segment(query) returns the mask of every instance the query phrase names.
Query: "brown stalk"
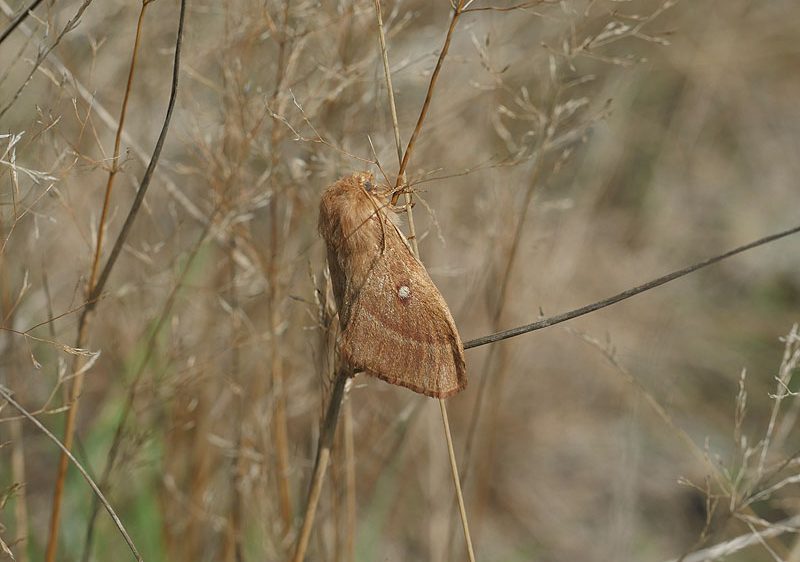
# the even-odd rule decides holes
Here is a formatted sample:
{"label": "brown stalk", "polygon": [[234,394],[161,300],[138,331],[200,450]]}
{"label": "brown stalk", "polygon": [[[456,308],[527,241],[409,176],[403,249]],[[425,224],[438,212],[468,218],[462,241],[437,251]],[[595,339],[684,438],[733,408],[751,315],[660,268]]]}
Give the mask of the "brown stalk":
{"label": "brown stalk", "polygon": [[116,175],[119,170],[119,162],[121,139],[127,113],[127,108],[133,81],[143,25],[143,20],[146,8],[153,0],[143,0],[137,22],[135,39],[130,62],[128,76],[115,137],[113,155],[106,186],[102,210],[97,233],[97,241],[89,281],[87,285],[87,295],[93,289],[98,271],[110,201]]}
{"label": "brown stalk", "polygon": [[350,373],[345,370],[340,370],[335,376],[333,389],[330,397],[326,415],[322,425],[319,439],[318,450],[301,528],[297,539],[293,562],[303,562],[306,553],[328,463],[330,459],[330,455],[333,444],[341,406],[347,390],[347,383]]}
{"label": "brown stalk", "polygon": [[345,481],[346,532],[345,537],[345,562],[355,562],[355,538],[357,518],[356,513],[356,483],[354,438],[351,402],[344,402],[343,434],[344,432]]}
{"label": "brown stalk", "polygon": [[[17,555],[20,562],[28,562],[28,546],[30,542],[28,519],[28,510],[27,487],[23,485],[16,491],[14,512],[15,532],[17,539]],[[24,437],[21,419],[10,419],[9,424],[9,430],[11,442],[11,474],[13,482],[22,483],[27,481],[26,475]],[[10,295],[7,269],[0,269],[0,311],[10,311],[7,316],[13,315],[13,306]],[[14,347],[9,345],[4,351],[1,357],[4,363],[11,364]],[[5,381],[11,387],[11,380],[19,379],[18,373],[14,370],[10,370]]]}
{"label": "brown stalk", "polygon": [[244,378],[241,372],[240,358],[238,345],[241,328],[241,322],[239,316],[239,302],[236,281],[237,265],[233,255],[236,245],[236,237],[235,232],[231,237],[228,250],[229,275],[231,307],[230,345],[231,353],[231,371],[234,384],[234,399],[235,409],[234,413],[235,455],[233,465],[234,473],[232,495],[229,518],[230,526],[230,542],[233,546],[234,561],[242,562],[244,557],[243,552],[243,501],[241,493],[241,488],[244,474],[243,437],[244,413]]}
{"label": "brown stalk", "polygon": [[[87,305],[83,310],[79,319],[76,348],[81,348],[86,340],[88,317],[95,305],[115,264],[140,208],[158,162],[166,137],[177,97],[178,78],[180,67],[180,57],[183,34],[186,4],[186,0],[181,0],[173,68],[171,90],[167,109],[161,131],[148,166],[142,179],[133,203],[106,263],[96,283],[88,286]],[[76,357],[73,366],[73,372],[78,373],[70,390],[70,401],[65,425],[63,446],[67,453],[61,455],[56,480],[45,561],[54,562],[56,554],[64,486],[68,464],[68,453],[73,444],[79,399],[85,374],[79,372],[82,365],[82,358]]]}
{"label": "brown stalk", "polygon": [[[433,95],[433,90],[449,46],[458,18],[464,5],[464,0],[460,1],[454,12],[442,50],[439,56],[417,124],[404,154],[402,154],[400,136],[395,99],[392,83],[381,10],[380,0],[375,0],[376,13],[378,22],[379,37],[390,108],[399,163],[397,187],[405,184],[405,170],[416,139],[420,131]],[[475,560],[474,552],[455,454],[445,400],[440,398],[439,402],[449,459],[465,540],[468,557],[471,562]],[[409,224],[409,237],[414,255],[421,261],[413,217],[411,192],[405,191],[406,211]],[[396,203],[397,196],[392,196],[392,204]]]}
{"label": "brown stalk", "polygon": [[[267,271],[269,286],[271,372],[273,388],[273,438],[275,447],[277,468],[276,475],[280,514],[285,534],[291,529],[293,517],[289,480],[289,466],[288,425],[286,411],[286,394],[283,367],[280,352],[280,337],[278,329],[280,322],[278,306],[279,298],[280,247],[279,234],[278,197],[274,197],[270,203],[270,256]],[[280,92],[286,73],[286,52],[288,41],[288,22],[291,0],[285,0],[280,33],[278,57],[276,68],[275,85],[269,106],[274,106]],[[273,171],[277,168],[278,154],[276,147],[280,138],[280,130],[274,122],[271,137],[272,167]]]}
{"label": "brown stalk", "polygon": [[[428,86],[425,99],[416,124],[408,143],[399,166],[397,182],[395,186],[396,190],[402,187],[402,179],[405,172],[411,155],[415,147],[417,139],[422,129],[433,95],[436,84],[445,58],[448,52],[452,37],[457,23],[460,16],[463,12],[464,6],[466,0],[459,0],[459,4],[455,7],[443,46],[438,58]],[[400,191],[396,191],[392,198],[392,204],[396,204]]]}

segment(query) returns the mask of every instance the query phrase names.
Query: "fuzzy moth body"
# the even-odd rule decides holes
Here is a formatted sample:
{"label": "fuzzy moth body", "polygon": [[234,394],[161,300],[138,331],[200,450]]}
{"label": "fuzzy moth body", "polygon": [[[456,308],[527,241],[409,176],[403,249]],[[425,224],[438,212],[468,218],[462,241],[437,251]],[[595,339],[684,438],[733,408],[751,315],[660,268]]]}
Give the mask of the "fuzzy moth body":
{"label": "fuzzy moth body", "polygon": [[432,397],[447,398],[466,387],[466,370],[462,343],[447,305],[422,265],[412,253],[401,233],[390,220],[384,209],[385,205],[374,193],[374,177],[364,172],[343,178],[326,189],[322,196],[319,215],[319,230],[326,242],[329,268],[341,327],[339,346],[342,359],[352,367],[392,383]]}

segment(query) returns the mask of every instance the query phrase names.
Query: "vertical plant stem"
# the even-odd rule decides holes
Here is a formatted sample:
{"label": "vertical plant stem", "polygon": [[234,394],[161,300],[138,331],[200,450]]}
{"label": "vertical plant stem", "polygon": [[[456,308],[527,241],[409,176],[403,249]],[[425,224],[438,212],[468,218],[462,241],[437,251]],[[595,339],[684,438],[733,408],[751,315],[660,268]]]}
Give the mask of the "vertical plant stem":
{"label": "vertical plant stem", "polygon": [[330,453],[333,445],[340,409],[346,393],[348,380],[350,375],[349,371],[342,369],[337,373],[319,439],[318,450],[301,528],[297,539],[293,562],[302,562],[305,557],[328,463],[330,458]]}
{"label": "vertical plant stem", "polygon": [[[421,129],[433,93],[433,89],[448,49],[459,16],[464,7],[464,0],[460,0],[458,6],[454,12],[443,48],[430,82],[427,95],[414,132],[404,155],[401,150],[401,142],[387,49],[381,10],[380,0],[375,0],[376,13],[378,24],[379,37],[390,108],[399,163],[397,186],[405,185],[405,169],[416,139]],[[441,414],[448,450],[448,454],[466,545],[468,555],[471,562],[475,560],[466,510],[464,504],[458,468],[453,446],[445,400],[439,399]],[[420,255],[413,216],[412,207],[412,196],[410,192],[405,191],[406,210],[409,226],[409,239],[415,256],[420,260]],[[392,203],[396,203],[394,197]]]}
{"label": "vertical plant stem", "polygon": [[343,422],[346,489],[346,523],[345,554],[344,558],[345,562],[355,562],[355,538],[357,518],[356,517],[356,487],[355,454],[351,403],[347,401],[343,404],[344,412],[344,417]]}
{"label": "vertical plant stem", "polygon": [[128,76],[116,132],[112,159],[106,186],[102,210],[97,232],[97,241],[89,281],[87,285],[87,295],[90,294],[96,282],[109,207],[115,178],[119,168],[120,146],[127,112],[127,108],[133,81],[146,8],[152,0],[143,0],[137,22],[135,39],[130,62]]}
{"label": "vertical plant stem", "polygon": [[[269,290],[271,375],[273,387],[273,436],[277,468],[276,472],[280,514],[285,534],[291,529],[293,517],[289,481],[289,470],[288,424],[286,413],[286,394],[279,340],[279,327],[280,323],[279,306],[280,293],[279,289],[280,253],[281,248],[278,206],[280,198],[275,195],[270,202],[270,257],[268,270]],[[291,4],[290,0],[285,0],[283,8],[281,34],[278,47],[278,59],[276,67],[275,83],[270,106],[274,106],[279,95],[286,73],[286,52],[288,41],[288,22]],[[271,136],[271,165],[273,177],[275,179],[278,162],[278,152],[276,147],[280,139],[280,130],[274,125]]]}
{"label": "vertical plant stem", "polygon": [[[430,80],[424,101],[416,124],[400,163],[396,188],[402,187],[402,181],[412,153],[415,147],[417,139],[422,129],[433,95],[437,81],[443,65],[444,60],[447,54],[457,22],[463,11],[466,0],[459,0],[458,5],[455,7],[442,49],[440,53]],[[392,199],[392,203],[396,204],[398,193],[395,193]]]}
{"label": "vertical plant stem", "polygon": [[[143,0],[137,22],[135,39],[130,62],[128,76],[116,132],[113,156],[107,181],[101,215],[98,225],[96,245],[89,278],[86,288],[86,297],[89,302],[96,283],[106,224],[115,177],[118,170],[120,146],[135,69],[146,7],[152,0]],[[68,413],[65,428],[64,445],[71,451],[79,403],[85,373],[80,372],[85,362],[85,357],[75,355],[72,366],[73,373],[76,373],[69,396]],[[53,562],[56,554],[64,481],[68,464],[66,458],[63,454],[60,460],[51,515],[50,533],[46,554],[46,562]],[[84,348],[87,331],[88,317],[82,313],[75,348]]]}
{"label": "vertical plant stem", "polygon": [[[54,562],[57,549],[61,510],[63,497],[63,492],[69,460],[69,456],[62,452],[59,461],[55,485],[46,553],[45,558],[46,562]],[[70,391],[67,415],[65,425],[63,444],[64,450],[68,451],[72,450],[77,414],[78,397],[81,393],[83,381],[83,372],[74,378]],[[82,313],[79,323],[76,348],[81,348],[85,340],[86,328],[87,328],[86,315]],[[84,364],[81,356],[75,356],[72,365],[73,373],[78,373]]]}
{"label": "vertical plant stem", "polygon": [[[18,540],[16,549],[18,562],[25,562],[29,561],[28,552],[29,538],[28,515],[26,486],[22,486],[15,494],[15,507],[14,511],[15,527],[15,532]],[[15,419],[10,421],[11,445],[11,468],[13,481],[19,483],[26,482],[22,420]]]}
{"label": "vertical plant stem", "polygon": [[385,37],[385,31],[382,17],[381,0],[374,0],[378,25],[379,37],[384,72],[387,88],[388,98],[398,159],[398,164],[401,165],[403,160],[403,153],[398,121],[395,99],[392,83],[387,47]]}
{"label": "vertical plant stem", "polygon": [[235,448],[233,467],[234,477],[233,481],[229,520],[230,526],[230,539],[233,545],[234,561],[243,562],[242,525],[243,517],[243,502],[241,490],[244,473],[243,436],[244,414],[244,380],[241,371],[239,348],[240,319],[239,314],[239,302],[236,281],[237,266],[234,257],[236,246],[236,233],[232,231],[228,249],[229,275],[231,307],[231,364],[232,378],[234,382],[234,393],[233,402],[235,406],[234,424]]}
{"label": "vertical plant stem", "polygon": [[475,557],[467,519],[467,515],[460,483],[459,475],[450,429],[447,412],[444,399],[439,400],[447,444],[450,463],[463,529],[465,537],[468,558],[471,562],[475,562]]}
{"label": "vertical plant stem", "polygon": [[[95,283],[88,285],[88,299],[79,319],[75,348],[81,348],[86,340],[88,317],[95,305],[115,264],[140,208],[158,162],[166,137],[177,97],[178,80],[180,67],[180,57],[186,9],[186,0],[181,0],[178,27],[176,38],[171,88],[167,110],[161,130],[149,163],[126,219],[110,253],[107,262]],[[84,375],[81,371],[83,363],[79,355],[73,365],[73,371],[76,375],[71,388],[64,433],[63,452],[60,458],[56,479],[45,562],[54,562],[56,556],[64,484],[68,465],[69,453],[73,443],[78,407],[78,401],[81,394]]]}

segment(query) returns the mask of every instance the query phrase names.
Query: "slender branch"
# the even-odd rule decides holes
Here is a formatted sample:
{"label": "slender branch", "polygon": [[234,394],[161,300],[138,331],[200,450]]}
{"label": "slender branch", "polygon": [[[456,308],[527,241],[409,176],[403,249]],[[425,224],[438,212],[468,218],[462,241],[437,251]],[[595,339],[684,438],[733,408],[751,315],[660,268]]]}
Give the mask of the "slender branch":
{"label": "slender branch", "polygon": [[[404,185],[406,180],[404,169],[412,145],[410,140],[406,153],[402,156],[400,135],[393,89],[391,79],[391,75],[380,4],[380,0],[375,0],[375,4],[382,58],[392,118],[393,127],[400,168],[398,175],[397,185]],[[445,400],[439,399],[440,408],[448,452],[448,456],[462,524],[469,562],[474,562],[475,558],[463,496],[457,461],[454,450]],[[420,254],[413,217],[411,192],[405,191],[406,211],[409,227],[409,237],[415,257],[420,260]],[[451,22],[446,41],[437,63],[436,75],[437,75],[446,54],[459,12],[463,7],[465,0],[461,0]],[[435,80],[435,75],[431,82],[415,131],[415,136],[419,131],[430,101]],[[396,197],[392,197],[392,203],[396,203]]]}
{"label": "slender branch", "polygon": [[357,521],[356,504],[356,477],[354,436],[352,406],[350,401],[344,402],[343,429],[344,437],[345,477],[346,483],[345,494],[346,516],[346,528],[344,562],[355,562],[355,538]]}
{"label": "slender branch", "polygon": [[41,2],[43,0],[34,0],[17,15],[0,35],[0,44],[7,39],[7,38],[30,14]]}
{"label": "slender branch", "polygon": [[402,143],[400,135],[394,92],[392,82],[384,29],[381,7],[381,0],[374,0],[376,11],[376,15],[378,23],[379,39],[380,44],[388,97],[398,159],[399,165],[402,165],[403,157]]}
{"label": "slender branch", "polygon": [[440,408],[445,434],[449,459],[450,461],[451,473],[453,480],[466,544],[468,559],[471,562],[475,562],[475,556],[471,536],[469,529],[465,504],[463,496],[451,433],[445,400],[439,399]]}
{"label": "slender branch", "polygon": [[[427,93],[416,124],[408,143],[402,159],[398,173],[396,188],[401,187],[402,179],[426,117],[432,98],[435,87],[451,42],[454,31],[459,18],[462,13],[464,8],[465,0],[459,0],[458,4],[454,9],[453,14],[443,46],[438,58],[428,86]],[[396,204],[400,192],[396,192],[392,198],[392,204]]]}
{"label": "slender branch", "polygon": [[78,470],[93,490],[96,496],[100,501],[108,512],[118,530],[119,530],[137,561],[143,561],[131,538],[114,510],[97,485],[86,470],[65,446],[58,439],[55,435],[51,432],[35,417],[16,401],[6,389],[0,386],[0,396],[31,422],[62,450],[62,452],[73,464]]}
{"label": "slender branch", "polygon": [[339,417],[340,408],[345,396],[347,388],[347,382],[350,376],[349,372],[342,370],[336,374],[334,384],[324,422],[319,438],[318,451],[306,505],[306,509],[300,533],[297,539],[293,562],[301,562],[305,559],[305,555],[308,545],[329,459],[335,436],[335,432]]}
{"label": "slender branch", "polygon": [[463,9],[463,13],[483,12],[487,11],[500,12],[509,12],[518,10],[522,10],[543,4],[548,0],[535,0],[537,1],[526,2],[510,6],[488,6]]}
{"label": "slender branch", "polygon": [[470,340],[464,343],[464,348],[468,349],[493,343],[558,324],[595,311],[617,303],[649,290],[746,251],[794,234],[800,232],[800,225],[789,229],[764,237],[731,250],[660,277],[597,302],[529,324]]}
{"label": "slender branch", "polygon": [[134,75],[140,43],[145,11],[151,0],[143,0],[137,22],[135,38],[129,67],[129,71],[115,137],[113,155],[108,176],[101,215],[98,225],[96,247],[86,293],[91,294],[96,280],[100,259],[113,186],[116,175],[119,169],[119,161],[121,141]]}
{"label": "slender branch", "polygon": [[84,0],[74,14],[51,44],[40,50],[29,73],[12,97],[8,104],[0,110],[0,118],[2,118],[5,114],[14,104],[32,79],[40,65],[62,40],[65,35],[77,27],[83,14],[93,0]]}
{"label": "slender branch", "polygon": [[88,311],[94,307],[94,303],[102,292],[105,284],[125,242],[140,208],[159,160],[168,131],[177,97],[180,67],[180,57],[183,37],[186,6],[186,0],[181,0],[180,5],[179,23],[177,33],[173,66],[171,89],[168,106],[161,131],[148,166],[142,179],[129,213],[113,247],[108,259],[89,298],[90,303],[84,311]]}

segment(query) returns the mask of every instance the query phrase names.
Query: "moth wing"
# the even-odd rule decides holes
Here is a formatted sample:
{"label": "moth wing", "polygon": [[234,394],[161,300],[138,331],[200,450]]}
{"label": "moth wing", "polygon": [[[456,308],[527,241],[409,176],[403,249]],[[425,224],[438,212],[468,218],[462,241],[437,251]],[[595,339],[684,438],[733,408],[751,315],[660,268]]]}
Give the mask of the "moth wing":
{"label": "moth wing", "polygon": [[344,359],[354,367],[386,381],[432,397],[444,398],[452,395],[466,387],[466,370],[462,343],[447,305],[420,262],[411,254],[399,232],[387,221],[384,248],[372,263],[370,272],[354,303],[349,320],[342,334],[341,349]]}

